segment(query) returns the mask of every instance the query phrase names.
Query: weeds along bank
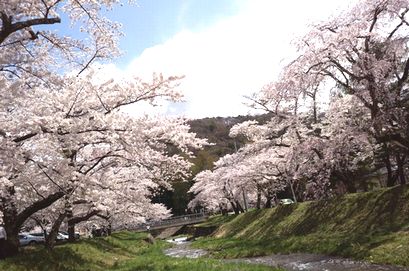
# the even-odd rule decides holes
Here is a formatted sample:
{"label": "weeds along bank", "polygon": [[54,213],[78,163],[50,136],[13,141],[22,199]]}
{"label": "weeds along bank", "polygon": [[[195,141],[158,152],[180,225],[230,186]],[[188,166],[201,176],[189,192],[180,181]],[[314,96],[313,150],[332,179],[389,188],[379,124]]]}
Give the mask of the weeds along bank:
{"label": "weeds along bank", "polygon": [[332,199],[281,206],[276,208],[251,211],[240,215],[220,226],[212,235],[217,239],[205,239],[200,241],[195,245],[212,250],[214,255],[220,257],[237,257],[263,255],[271,253],[304,252],[320,253],[350,257],[378,263],[396,264],[409,266],[409,186],[400,186],[387,189],[364,193],[355,193]]}

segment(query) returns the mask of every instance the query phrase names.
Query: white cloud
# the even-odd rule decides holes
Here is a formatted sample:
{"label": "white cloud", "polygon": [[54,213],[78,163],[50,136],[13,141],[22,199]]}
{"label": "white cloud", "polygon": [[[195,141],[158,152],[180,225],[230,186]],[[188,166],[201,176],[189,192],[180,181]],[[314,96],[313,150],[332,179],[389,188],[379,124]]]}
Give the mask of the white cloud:
{"label": "white cloud", "polygon": [[167,75],[186,75],[181,87],[185,94],[186,104],[168,105],[161,110],[168,113],[185,115],[189,117],[221,116],[245,114],[250,110],[242,104],[245,100],[242,95],[248,95],[259,90],[262,86],[275,78],[279,71],[284,59],[289,59],[294,52],[290,45],[291,40],[305,31],[307,25],[317,20],[324,20],[339,7],[345,7],[349,1],[308,0],[292,0],[282,1],[260,0],[249,0],[243,4],[241,11],[238,15],[222,20],[206,29],[199,32],[182,31],[164,43],[147,49],[138,57],[131,62],[126,72],[135,73],[143,77],[149,76],[154,72],[161,72]]}

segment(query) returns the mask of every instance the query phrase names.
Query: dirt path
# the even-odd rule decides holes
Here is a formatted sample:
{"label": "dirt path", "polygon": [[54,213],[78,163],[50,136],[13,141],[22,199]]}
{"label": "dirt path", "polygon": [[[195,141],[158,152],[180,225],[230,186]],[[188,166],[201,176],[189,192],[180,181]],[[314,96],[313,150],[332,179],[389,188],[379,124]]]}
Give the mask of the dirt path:
{"label": "dirt path", "polygon": [[[371,264],[364,262],[341,258],[320,255],[299,253],[283,255],[274,255],[259,257],[224,260],[230,262],[243,262],[253,264],[261,264],[274,267],[280,267],[289,271],[341,271],[345,270],[352,271],[409,271],[409,268],[398,267],[394,266],[380,265]],[[179,257],[196,258],[201,257],[207,254],[207,251],[200,249],[195,249],[191,248],[191,242],[187,242],[185,237],[167,241],[175,244],[175,246],[164,251],[165,254],[172,257]]]}

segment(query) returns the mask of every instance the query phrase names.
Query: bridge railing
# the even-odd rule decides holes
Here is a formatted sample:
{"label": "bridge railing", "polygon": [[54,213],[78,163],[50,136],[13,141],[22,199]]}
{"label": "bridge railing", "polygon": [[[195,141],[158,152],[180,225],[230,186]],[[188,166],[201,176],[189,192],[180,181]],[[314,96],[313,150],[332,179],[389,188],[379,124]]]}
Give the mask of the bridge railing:
{"label": "bridge railing", "polygon": [[205,213],[197,213],[193,214],[190,214],[172,217],[158,221],[155,221],[142,224],[138,226],[137,226],[135,230],[147,230],[147,228],[154,229],[159,227],[175,225],[182,224],[190,224],[196,222],[203,221],[203,220],[208,218],[209,215]]}

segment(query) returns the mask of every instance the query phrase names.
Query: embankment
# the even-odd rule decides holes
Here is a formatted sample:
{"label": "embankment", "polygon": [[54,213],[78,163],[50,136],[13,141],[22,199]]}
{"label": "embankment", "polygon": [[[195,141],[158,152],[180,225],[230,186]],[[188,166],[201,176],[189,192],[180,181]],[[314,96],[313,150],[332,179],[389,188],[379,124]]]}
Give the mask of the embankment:
{"label": "embankment", "polygon": [[200,240],[196,245],[211,250],[215,256],[227,258],[262,255],[273,253],[307,252],[342,256],[366,260],[371,262],[402,265],[409,266],[409,186],[401,186],[365,193],[348,194],[344,196],[326,200],[300,203],[262,210],[255,210],[237,216],[221,225],[213,234],[215,238]]}

